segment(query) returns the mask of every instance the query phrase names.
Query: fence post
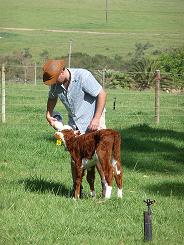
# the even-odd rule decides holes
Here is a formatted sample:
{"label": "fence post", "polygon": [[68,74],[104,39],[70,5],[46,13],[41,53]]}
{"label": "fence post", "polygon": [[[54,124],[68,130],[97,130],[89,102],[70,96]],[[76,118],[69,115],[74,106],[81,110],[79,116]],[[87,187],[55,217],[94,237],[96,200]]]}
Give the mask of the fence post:
{"label": "fence post", "polygon": [[108,13],[108,0],[106,0],[106,7],[105,11],[106,15],[106,23],[107,25]]}
{"label": "fence post", "polygon": [[35,62],[34,71],[34,76],[35,74],[34,79],[34,84],[37,85],[37,80],[36,82],[37,78],[37,67]]}
{"label": "fence post", "polygon": [[156,70],[155,85],[155,121],[158,125],[160,121],[160,81],[161,79],[160,74],[160,70]]}
{"label": "fence post", "polygon": [[68,68],[70,68],[71,64],[71,59],[72,45],[72,40],[70,40],[69,44],[69,48],[68,61]]}
{"label": "fence post", "polygon": [[116,96],[114,99],[113,106],[113,110],[117,109],[116,108]]}
{"label": "fence post", "polygon": [[2,123],[5,123],[6,122],[5,113],[5,67],[3,63],[2,66]]}
{"label": "fence post", "polygon": [[102,85],[104,89],[105,87],[105,80],[106,70],[102,70]]}

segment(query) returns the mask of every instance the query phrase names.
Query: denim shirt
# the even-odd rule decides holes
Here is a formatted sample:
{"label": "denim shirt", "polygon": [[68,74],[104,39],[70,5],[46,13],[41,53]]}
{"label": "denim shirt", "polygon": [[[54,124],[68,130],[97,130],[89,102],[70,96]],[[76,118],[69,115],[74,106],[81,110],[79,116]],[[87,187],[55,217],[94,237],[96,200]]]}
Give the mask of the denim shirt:
{"label": "denim shirt", "polygon": [[96,105],[97,97],[103,87],[99,83],[89,71],[85,69],[77,69],[71,68],[73,69],[68,69],[71,73],[71,80],[67,90],[65,89],[63,85],[58,83],[50,86],[49,98],[59,98],[62,102],[68,112],[69,121],[68,122],[69,125],[74,128],[77,127],[82,132],[86,132],[88,126],[89,126],[90,122],[94,116]]}

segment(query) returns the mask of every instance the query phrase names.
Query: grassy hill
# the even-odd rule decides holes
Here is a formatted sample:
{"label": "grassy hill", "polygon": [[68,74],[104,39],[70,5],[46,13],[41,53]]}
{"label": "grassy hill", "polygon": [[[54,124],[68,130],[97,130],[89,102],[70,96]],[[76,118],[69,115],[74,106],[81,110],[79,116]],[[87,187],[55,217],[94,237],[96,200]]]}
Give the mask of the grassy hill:
{"label": "grassy hill", "polygon": [[[48,50],[50,58],[64,56],[68,54],[70,40],[72,40],[72,52],[84,52],[91,55],[100,54],[110,56],[120,55],[126,57],[134,48],[136,42],[142,43],[149,42],[154,45],[153,50],[172,47],[177,47],[183,44],[184,35],[183,31],[184,27],[184,2],[180,0],[173,1],[169,0],[160,1],[158,0],[153,1],[139,0],[122,1],[114,0],[108,1],[107,23],[106,20],[105,1],[97,1],[83,0],[79,2],[74,0],[68,1],[39,1],[35,0],[31,1],[26,0],[20,1],[16,0],[0,1],[0,7],[1,11],[0,18],[0,54],[7,54],[25,48],[29,48],[33,54],[33,59],[38,62],[40,53],[44,50]],[[17,30],[4,29],[6,28],[24,28]],[[33,30],[24,30],[28,28]],[[47,30],[55,30],[55,32]]]}

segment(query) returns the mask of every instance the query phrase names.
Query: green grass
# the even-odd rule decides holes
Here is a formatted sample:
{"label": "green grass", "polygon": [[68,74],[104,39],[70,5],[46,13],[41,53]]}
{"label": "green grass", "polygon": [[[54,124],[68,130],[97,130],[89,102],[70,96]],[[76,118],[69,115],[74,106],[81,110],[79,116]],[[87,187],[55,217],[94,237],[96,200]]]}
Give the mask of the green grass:
{"label": "green grass", "polygon": [[[34,86],[35,85],[7,84],[6,99],[7,124],[0,124],[0,135],[1,139],[0,152],[0,244],[7,245],[17,244],[21,245],[30,244],[48,245],[55,244],[123,244],[129,245],[143,244],[143,211],[147,209],[143,201],[147,198],[155,199],[156,203],[153,207],[153,245],[164,244],[174,245],[183,244],[184,196],[183,192],[184,184],[183,178],[184,170],[184,138],[183,95],[176,95],[161,93],[161,121],[159,125],[154,124],[154,96],[153,91],[145,92],[139,92],[123,90],[109,90],[107,102],[107,126],[118,129],[122,136],[122,149],[121,154],[124,173],[124,196],[122,200],[116,199],[116,189],[114,184],[112,199],[105,201],[100,196],[101,189],[99,176],[97,172],[95,185],[97,193],[97,199],[89,199],[89,188],[84,177],[83,184],[85,197],[77,202],[70,198],[70,191],[72,183],[70,169],[70,158],[63,146],[56,146],[56,142],[53,136],[54,131],[47,123],[44,116],[47,97],[47,88],[42,85]],[[57,107],[63,114],[66,123],[67,117],[60,102]],[[116,110],[113,110],[113,100],[116,96]]]}
{"label": "green grass", "polygon": [[[154,45],[153,50],[172,47],[177,47],[183,45],[184,33],[183,34],[184,24],[184,3],[180,0],[173,1],[169,0],[159,1],[150,0],[149,3],[145,0],[138,1],[134,0],[128,1],[120,1],[116,0],[108,1],[108,19],[107,24],[105,18],[105,1],[84,1],[80,1],[80,5],[77,1],[43,1],[38,1],[34,0],[31,2],[26,0],[22,1],[1,1],[0,6],[1,11],[0,20],[0,27],[1,45],[0,50],[1,54],[7,54],[17,50],[21,50],[24,48],[29,48],[33,54],[34,61],[40,61],[39,55],[43,50],[48,49],[50,58],[68,55],[69,45],[69,41],[72,40],[72,52],[84,52],[91,55],[100,54],[110,56],[120,55],[127,57],[130,51],[132,53],[136,42],[143,43],[149,42]],[[78,33],[56,33],[44,31],[48,29],[74,31],[91,31],[96,32],[115,33],[110,35],[100,34]],[[8,27],[19,28],[30,28],[37,29],[37,31],[16,31],[3,29]]]}

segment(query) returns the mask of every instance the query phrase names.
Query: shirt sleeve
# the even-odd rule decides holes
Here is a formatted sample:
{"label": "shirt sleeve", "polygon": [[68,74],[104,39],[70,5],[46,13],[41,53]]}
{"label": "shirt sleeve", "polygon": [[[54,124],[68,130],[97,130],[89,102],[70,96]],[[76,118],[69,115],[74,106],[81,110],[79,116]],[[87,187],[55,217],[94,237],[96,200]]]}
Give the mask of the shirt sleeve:
{"label": "shirt sleeve", "polygon": [[83,76],[82,81],[82,87],[83,91],[89,94],[94,97],[98,96],[98,95],[100,92],[102,88],[102,86],[100,84],[91,73],[92,72],[87,71],[85,75]]}

